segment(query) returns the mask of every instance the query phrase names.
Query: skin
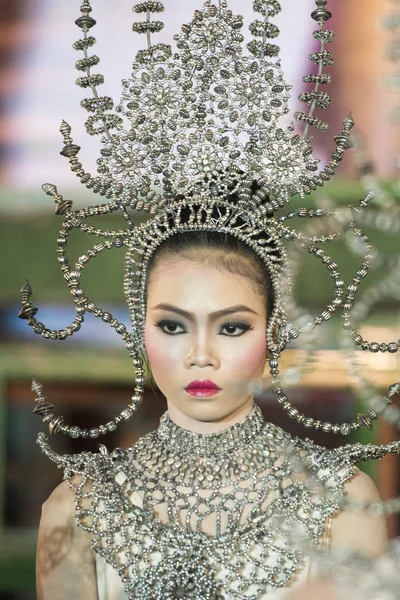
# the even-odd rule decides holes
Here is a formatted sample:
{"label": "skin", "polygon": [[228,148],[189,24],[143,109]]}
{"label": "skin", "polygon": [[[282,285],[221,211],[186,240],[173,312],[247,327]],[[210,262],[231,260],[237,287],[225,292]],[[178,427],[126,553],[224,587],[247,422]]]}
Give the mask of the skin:
{"label": "skin", "polygon": [[294,592],[289,596],[288,600],[337,600],[338,598],[334,584],[334,583],[328,580],[319,580],[309,584]]}
{"label": "skin", "polygon": [[[248,277],[236,275],[183,257],[170,260],[164,259],[154,267],[148,290],[145,342],[149,360],[155,381],[166,398],[170,416],[181,427],[200,433],[210,433],[222,430],[242,420],[252,409],[254,397],[236,382],[263,377],[267,352],[265,331],[267,322],[266,302]],[[78,528],[74,518],[75,509],[73,493],[64,482],[55,490],[44,504],[39,531],[37,570],[37,595],[39,600],[94,600],[98,597],[94,558],[90,546],[91,534]],[[332,518],[331,543],[360,551],[371,556],[377,556],[387,550],[387,536],[385,520],[362,514],[339,512]],[[369,502],[379,500],[379,495],[372,479],[358,470],[355,475],[345,486],[348,496]],[[305,587],[294,590],[290,600],[315,599],[334,600],[334,589],[330,581],[310,581]],[[210,379],[220,387],[221,391],[213,397],[198,399],[185,392],[185,387],[195,379]],[[228,315],[214,315],[214,313],[240,304],[247,308]],[[186,316],[177,313],[176,309],[185,310]],[[175,311],[165,308],[166,304],[175,307]],[[159,321],[169,321],[161,327]]]}
{"label": "skin", "polygon": [[[253,396],[244,392],[235,382],[263,376],[267,352],[265,331],[267,322],[266,303],[250,279],[197,262],[193,258],[164,259],[154,268],[148,290],[145,341],[148,357],[154,378],[161,391],[166,396],[170,417],[180,426],[195,432],[206,433],[219,431],[242,420],[252,410]],[[332,520],[331,533],[332,544],[341,545],[377,557],[387,549],[387,532],[385,518],[377,518],[364,514],[338,512]],[[375,484],[367,475],[358,470],[355,475],[344,487],[349,497],[371,502],[379,501],[380,497]],[[183,389],[194,379],[210,379],[222,388],[221,392],[209,398],[199,399],[191,396]],[[257,314],[241,312],[232,315],[214,319],[212,313],[234,305],[242,303]],[[220,334],[229,331],[226,327],[233,323],[251,325],[252,329],[237,337]],[[190,319],[165,308],[160,308],[161,304],[168,304],[192,314]],[[158,326],[162,320],[171,322],[169,326],[163,330]]]}
{"label": "skin", "polygon": [[[198,432],[216,432],[240,421],[252,410],[253,396],[234,383],[263,376],[267,352],[266,341],[266,304],[248,278],[183,258],[165,259],[153,269],[148,290],[145,336],[146,349],[153,376],[159,388],[166,398],[170,416],[179,426]],[[211,380],[222,389],[215,396],[200,399],[189,395],[184,389],[188,384],[196,379]],[[214,314],[234,306],[244,307],[226,315]],[[178,314],[177,310],[184,311],[187,315]]]}

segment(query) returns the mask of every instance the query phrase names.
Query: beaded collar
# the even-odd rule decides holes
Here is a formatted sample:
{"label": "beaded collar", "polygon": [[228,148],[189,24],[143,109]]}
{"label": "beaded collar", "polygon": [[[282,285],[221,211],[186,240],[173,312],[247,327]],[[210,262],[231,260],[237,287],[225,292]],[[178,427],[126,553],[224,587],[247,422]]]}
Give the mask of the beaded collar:
{"label": "beaded collar", "polygon": [[[262,594],[271,594],[274,589],[287,587],[305,566],[305,553],[297,535],[316,548],[325,530],[327,519],[338,510],[344,494],[343,485],[354,474],[354,468],[342,453],[333,452],[293,438],[271,423],[264,423],[260,409],[255,406],[251,414],[240,423],[215,434],[196,434],[178,427],[165,413],[158,429],[145,435],[130,450],[61,457],[52,451],[42,436],[38,442],[46,454],[64,469],[64,477],[75,492],[76,524],[92,534],[92,549],[119,573],[128,600],[248,600],[259,600]],[[297,466],[288,461],[289,454],[306,466],[316,464],[317,491],[297,478]]]}
{"label": "beaded collar", "polygon": [[260,433],[263,427],[264,423],[262,412],[258,406],[254,404],[251,414],[240,422],[216,433],[202,434],[192,432],[181,427],[174,423],[169,416],[168,412],[164,413],[160,420],[160,424],[156,432],[158,438],[161,445],[178,455],[183,456],[193,456],[213,457],[222,456],[244,447],[253,441]]}

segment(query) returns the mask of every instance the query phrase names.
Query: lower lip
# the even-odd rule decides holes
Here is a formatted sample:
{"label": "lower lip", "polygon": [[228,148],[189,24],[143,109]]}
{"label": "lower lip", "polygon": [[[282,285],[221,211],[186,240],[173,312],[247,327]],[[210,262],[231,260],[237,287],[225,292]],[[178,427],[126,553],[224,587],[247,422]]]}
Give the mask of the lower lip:
{"label": "lower lip", "polygon": [[205,398],[210,397],[215,395],[221,391],[220,389],[212,388],[190,388],[185,390],[189,395],[200,398]]}

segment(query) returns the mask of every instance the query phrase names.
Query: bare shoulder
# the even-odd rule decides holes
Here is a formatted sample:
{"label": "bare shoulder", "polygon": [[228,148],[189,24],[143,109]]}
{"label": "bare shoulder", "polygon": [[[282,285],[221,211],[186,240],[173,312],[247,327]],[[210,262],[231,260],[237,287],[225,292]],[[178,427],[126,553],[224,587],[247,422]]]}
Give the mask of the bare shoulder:
{"label": "bare shoulder", "polygon": [[347,494],[351,498],[367,501],[380,501],[380,496],[377,487],[372,478],[361,470],[357,469],[354,476],[346,483],[344,487]]}
{"label": "bare shoulder", "polygon": [[45,524],[50,525],[56,522],[60,523],[61,522],[65,523],[71,520],[71,526],[73,523],[75,504],[74,492],[70,488],[66,482],[64,482],[57,486],[43,504],[42,509],[42,518],[41,525]]}
{"label": "bare shoulder", "polygon": [[75,492],[65,481],[55,488],[46,501],[43,503],[38,535],[38,559],[40,563],[43,556],[48,556],[50,552],[59,557],[59,562],[66,557],[71,560],[90,548],[91,535],[89,532],[77,525],[75,514]]}
{"label": "bare shoulder", "polygon": [[[388,540],[386,521],[383,517],[373,516],[366,511],[342,510],[336,514],[332,520],[332,544],[341,545],[356,551],[373,556],[378,556],[387,550]],[[346,483],[344,487],[347,497],[368,503],[379,502],[381,498],[374,482],[368,475],[357,469],[355,475]]]}
{"label": "bare shoulder", "polygon": [[95,562],[91,545],[91,534],[76,524],[75,513],[75,491],[65,482],[55,488],[43,505],[38,537],[36,568],[37,594],[38,600],[63,600],[67,598],[79,600],[97,600]]}
{"label": "bare shoulder", "polygon": [[[72,529],[75,528],[75,491],[64,481],[56,487],[50,495],[45,501],[42,506],[41,527],[45,526],[49,527],[56,526],[61,526],[68,527]],[[72,482],[75,486],[79,481],[78,477],[74,477]]]}

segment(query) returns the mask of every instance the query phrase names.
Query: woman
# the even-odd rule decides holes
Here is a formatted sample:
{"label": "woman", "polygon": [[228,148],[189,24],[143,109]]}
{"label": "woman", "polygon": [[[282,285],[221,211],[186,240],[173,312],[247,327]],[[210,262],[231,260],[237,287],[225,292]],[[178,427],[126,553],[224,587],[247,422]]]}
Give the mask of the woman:
{"label": "woman", "polygon": [[[311,577],[311,565],[298,539],[308,539],[313,546],[330,544],[341,545],[375,556],[386,550],[387,539],[384,520],[337,511],[342,494],[368,501],[377,500],[378,494],[372,480],[345,461],[338,465],[334,453],[291,438],[275,425],[264,424],[252,396],[238,382],[262,377],[268,352],[265,334],[274,299],[268,271],[255,253],[232,236],[203,232],[179,233],[160,245],[149,263],[146,297],[145,347],[153,377],[167,401],[168,413],[162,419],[159,429],[145,436],[130,450],[77,457],[58,457],[44,445],[45,451],[65,469],[70,482],[61,484],[44,504],[39,533],[37,576],[39,600],[72,598],[111,600],[126,598],[283,598]],[[313,472],[322,485],[335,490],[333,497],[315,494],[292,462],[294,456],[310,469],[313,459],[318,466]]]}
{"label": "woman", "polygon": [[[133,26],[136,33],[146,34],[147,47],[136,55],[131,78],[123,81],[122,100],[115,110],[112,99],[96,92],[104,77],[91,71],[100,60],[89,53],[96,40],[87,34],[96,23],[89,0],[83,0],[76,23],[83,35],[73,46],[84,54],[77,62],[78,85],[94,93],[81,104],[88,110],[87,131],[103,139],[96,178],[87,173],[77,158],[80,148],[73,141],[69,124],[62,122],[63,154],[83,185],[111,201],[76,211],[51,183],[43,187],[65,219],[58,238],[58,259],[78,313],[70,326],[53,332],[36,320],[29,285],[23,286],[21,316],[42,337],[62,340],[78,331],[88,311],[120,333],[136,367],[136,386],[131,405],[108,423],[88,430],[66,424],[34,383],[36,410],[52,433],[97,438],[134,414],[143,388],[142,350],[146,352],[152,375],[167,401],[168,413],[162,417],[159,428],[139,440],[131,449],[66,456],[54,454],[41,433],[38,444],[64,471],[65,480],[44,504],[39,536],[37,568],[38,600],[84,599],[89,600],[162,600],[185,598],[192,600],[283,598],[312,577],[312,549],[336,544],[376,556],[387,548],[384,520],[341,511],[344,496],[374,502],[378,497],[374,483],[353,466],[360,458],[383,456],[385,449],[363,451],[349,446],[333,452],[290,436],[272,424],[264,422],[248,383],[263,377],[267,358],[277,400],[290,415],[305,426],[346,434],[370,423],[378,414],[359,415],[356,424],[331,424],[307,418],[289,403],[279,383],[279,358],[286,345],[303,332],[288,325],[285,311],[290,285],[286,243],[293,241],[324,264],[333,282],[331,301],[311,325],[320,325],[342,306],[344,326],[364,348],[378,351],[353,330],[349,314],[357,287],[370,267],[368,251],[347,293],[337,266],[323,249],[328,241],[335,241],[341,232],[308,239],[288,226],[289,218],[326,216],[325,210],[299,209],[277,218],[273,215],[296,195],[304,196],[331,179],[350,143],[351,115],[345,119],[328,164],[319,171],[308,142],[309,126],[325,131],[327,125],[313,114],[316,108],[327,108],[331,99],[319,86],[331,82],[323,68],[332,64],[332,53],[325,49],[334,34],[323,27],[331,16],[324,0],[317,0],[312,16],[319,26],[314,35],[321,49],[309,57],[319,70],[304,77],[315,88],[301,97],[311,111],[296,113],[296,118],[307,127],[303,137],[279,124],[288,111],[289,89],[279,63],[278,28],[271,21],[281,10],[278,0],[254,0],[255,19],[250,25],[250,42],[243,48],[243,18],[232,13],[226,0],[213,4],[208,0],[175,38],[176,48],[151,40],[164,27],[156,15],[164,10],[162,3],[147,0],[134,6],[135,13],[146,18]],[[125,248],[124,288],[132,319],[132,331],[89,300],[79,282],[85,265],[103,251]],[[103,240],[71,264],[65,248],[74,228]],[[126,227],[104,231],[87,223],[92,217],[121,212]],[[138,225],[136,211],[147,212],[150,220]]]}

